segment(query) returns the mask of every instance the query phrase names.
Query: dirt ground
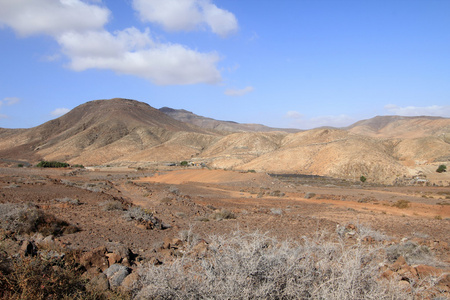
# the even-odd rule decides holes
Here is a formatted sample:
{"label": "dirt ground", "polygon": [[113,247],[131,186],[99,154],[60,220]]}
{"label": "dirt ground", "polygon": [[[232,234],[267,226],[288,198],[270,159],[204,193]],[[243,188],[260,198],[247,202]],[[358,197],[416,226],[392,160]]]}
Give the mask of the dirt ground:
{"label": "dirt ground", "polygon": [[[429,187],[409,186],[405,187],[375,186],[339,181],[310,178],[272,177],[264,173],[243,173],[231,171],[199,169],[176,169],[172,171],[140,170],[128,168],[105,168],[93,170],[20,168],[0,168],[0,203],[31,203],[79,228],[78,232],[57,237],[66,247],[87,250],[101,246],[108,242],[120,242],[142,257],[150,257],[166,238],[178,237],[183,230],[191,230],[206,240],[210,234],[225,234],[233,230],[266,232],[282,239],[299,240],[304,236],[310,236],[321,230],[333,233],[338,226],[352,224],[369,227],[391,237],[386,243],[392,243],[406,238],[429,246],[443,262],[450,263],[449,247],[450,241],[450,187]],[[125,209],[131,205],[138,205],[151,212],[166,225],[167,229],[150,230],[140,227],[124,218],[125,211],[115,209],[107,210],[108,202],[122,202]],[[214,219],[213,214],[225,210],[234,214],[235,219]],[[406,208],[396,207],[405,202]]]}

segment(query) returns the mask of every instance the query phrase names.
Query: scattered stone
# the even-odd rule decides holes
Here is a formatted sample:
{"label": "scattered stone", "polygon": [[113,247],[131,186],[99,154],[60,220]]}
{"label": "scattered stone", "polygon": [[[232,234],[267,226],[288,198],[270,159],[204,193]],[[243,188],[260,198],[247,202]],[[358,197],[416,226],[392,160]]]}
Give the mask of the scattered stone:
{"label": "scattered stone", "polygon": [[310,199],[314,197],[315,195],[316,197],[316,194],[311,192],[309,192],[305,194],[304,198],[306,199]]}

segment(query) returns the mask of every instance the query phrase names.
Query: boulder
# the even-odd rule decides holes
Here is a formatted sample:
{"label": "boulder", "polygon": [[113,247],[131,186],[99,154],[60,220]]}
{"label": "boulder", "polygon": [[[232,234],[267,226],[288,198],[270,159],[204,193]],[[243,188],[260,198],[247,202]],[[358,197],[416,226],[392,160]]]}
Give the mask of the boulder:
{"label": "boulder", "polygon": [[417,265],[419,266],[415,266],[415,269],[419,278],[422,279],[429,276],[433,276],[438,277],[442,275],[443,274],[443,270],[431,266],[425,265]]}
{"label": "boulder", "polygon": [[118,264],[114,264],[108,268],[104,271],[104,273],[107,277],[111,288],[117,287],[121,285],[125,278],[129,275],[131,271],[128,267]]}
{"label": "boulder", "polygon": [[105,291],[109,289],[109,282],[106,275],[104,273],[100,273],[92,277],[88,284],[92,289],[99,291]]}
{"label": "boulder", "polygon": [[108,267],[108,261],[106,255],[107,251],[106,247],[102,246],[100,247],[94,249],[94,250],[87,252],[83,254],[80,260],[80,263],[87,269],[93,268],[97,268],[103,271],[107,269]]}

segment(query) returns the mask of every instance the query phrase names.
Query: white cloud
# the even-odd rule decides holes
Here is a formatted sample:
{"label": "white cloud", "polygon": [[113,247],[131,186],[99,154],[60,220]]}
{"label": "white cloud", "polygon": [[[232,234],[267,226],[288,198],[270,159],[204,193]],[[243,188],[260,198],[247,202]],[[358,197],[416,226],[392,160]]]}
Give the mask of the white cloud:
{"label": "white cloud", "polygon": [[53,116],[61,116],[65,114],[71,110],[67,108],[58,108],[51,112],[52,117]]}
{"label": "white cloud", "polygon": [[88,30],[100,30],[108,22],[110,11],[106,8],[85,3],[79,0],[0,0],[0,22],[9,26],[21,36],[27,36],[35,34],[47,34],[53,36],[57,36],[68,31],[75,31],[80,32]]}
{"label": "white cloud", "polygon": [[343,114],[334,116],[320,116],[308,118],[296,111],[288,111],[285,116],[286,118],[293,119],[289,126],[297,128],[306,129],[310,129],[324,126],[337,127],[343,127],[348,126],[357,121],[349,116]]}
{"label": "white cloud", "polygon": [[[82,71],[93,68],[111,70],[118,73],[141,77],[160,85],[209,83],[213,84],[221,81],[221,75],[216,66],[221,57],[216,52],[206,53],[199,52],[179,44],[154,42],[148,29],[142,32],[133,27],[111,33],[103,29],[110,16],[110,10],[93,3],[86,3],[79,0],[16,0],[12,1],[0,0],[0,24],[7,24],[20,35],[25,36],[36,34],[46,34],[52,36],[60,44],[62,52],[69,58],[68,67],[76,71]],[[202,5],[201,15],[204,19],[207,11],[212,14],[217,12],[209,1],[195,1],[196,5]],[[214,28],[222,34],[227,26],[214,23]],[[227,15],[223,10],[223,14],[219,14],[217,22]],[[196,16],[189,16],[193,21],[197,24]],[[177,4],[167,0],[168,4]],[[165,0],[157,3],[167,3]]]}
{"label": "white cloud", "polygon": [[438,106],[440,105],[435,105],[423,107],[410,106],[402,107],[393,104],[389,104],[384,107],[388,112],[396,115],[407,116],[435,116],[450,117],[450,105]]}
{"label": "white cloud", "polygon": [[163,44],[154,42],[151,38],[148,31],[142,32],[134,28],[129,28],[122,31],[118,31],[113,34],[106,31],[96,32],[89,32],[88,34],[68,33],[62,36],[59,40],[64,52],[71,60],[69,67],[77,71],[81,71],[93,68],[102,69],[109,69],[121,74],[133,75],[145,78],[159,85],[207,83],[211,84],[220,82],[221,76],[215,65],[221,59],[217,53],[200,53],[189,49],[179,44]]}
{"label": "white cloud", "polygon": [[303,115],[296,111],[288,111],[285,116],[287,118],[296,119],[300,119],[304,116]]}
{"label": "white cloud", "polygon": [[236,18],[231,12],[219,8],[208,0],[133,0],[133,7],[139,13],[141,20],[161,24],[166,30],[173,31],[187,31],[199,29],[202,25],[206,25],[215,33],[224,37],[237,31],[238,27],[238,23]]}
{"label": "white cloud", "polygon": [[224,93],[229,96],[242,96],[249,93],[253,91],[255,89],[251,86],[248,86],[242,89],[227,89]]}
{"label": "white cloud", "polygon": [[4,99],[0,101],[0,106],[3,105],[9,105],[7,106],[13,105],[19,102],[20,102],[20,98],[16,97],[4,97],[6,98],[2,98]]}

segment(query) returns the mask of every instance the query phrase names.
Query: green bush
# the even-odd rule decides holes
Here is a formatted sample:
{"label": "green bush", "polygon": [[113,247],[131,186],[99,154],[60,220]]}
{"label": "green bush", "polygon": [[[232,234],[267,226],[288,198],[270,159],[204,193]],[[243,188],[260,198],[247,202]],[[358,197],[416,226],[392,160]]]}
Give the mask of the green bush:
{"label": "green bush", "polygon": [[37,164],[37,167],[44,168],[65,168],[70,166],[69,164],[61,162],[55,161],[42,161]]}
{"label": "green bush", "polygon": [[187,166],[188,164],[188,162],[187,161],[183,161],[179,164],[182,166]]}
{"label": "green bush", "polygon": [[360,179],[360,181],[364,183],[367,179],[365,176],[361,176]]}
{"label": "green bush", "polygon": [[446,172],[447,167],[445,165],[441,165],[437,168],[436,172],[440,173],[445,172]]}
{"label": "green bush", "polygon": [[84,169],[85,167],[81,164],[76,164],[74,165],[71,166],[75,168],[80,168]]}

